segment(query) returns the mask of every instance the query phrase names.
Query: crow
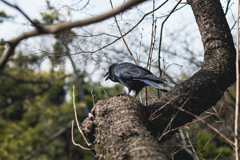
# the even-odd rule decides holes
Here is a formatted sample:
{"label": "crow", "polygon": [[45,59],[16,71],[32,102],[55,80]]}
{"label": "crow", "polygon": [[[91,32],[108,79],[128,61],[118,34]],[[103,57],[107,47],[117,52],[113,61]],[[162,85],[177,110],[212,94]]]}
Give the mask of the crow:
{"label": "crow", "polygon": [[108,72],[103,76],[106,77],[105,81],[109,79],[114,82],[122,83],[122,84],[128,88],[128,95],[132,90],[136,91],[136,94],[134,98],[135,98],[142,89],[143,87],[147,86],[151,86],[164,92],[168,92],[165,88],[157,84],[160,83],[164,83],[166,80],[159,78],[155,76],[148,70],[147,69],[137,65],[131,63],[125,62],[117,64],[113,64],[109,67]]}

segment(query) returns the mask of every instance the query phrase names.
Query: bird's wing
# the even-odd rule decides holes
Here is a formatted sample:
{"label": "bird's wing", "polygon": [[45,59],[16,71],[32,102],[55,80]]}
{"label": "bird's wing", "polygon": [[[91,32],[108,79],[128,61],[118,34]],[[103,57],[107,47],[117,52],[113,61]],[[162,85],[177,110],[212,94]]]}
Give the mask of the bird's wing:
{"label": "bird's wing", "polygon": [[168,92],[168,90],[163,87],[152,81],[146,80],[139,80],[147,84],[148,85],[160,90],[164,92]]}
{"label": "bird's wing", "polygon": [[157,77],[153,75],[150,71],[145,68],[142,67],[131,63],[126,62],[119,64],[114,68],[114,72],[116,76],[120,78],[131,79],[135,79],[137,80],[142,79],[146,79],[154,81],[160,83],[162,83],[167,80],[165,80]]}
{"label": "bird's wing", "polygon": [[148,70],[142,67],[131,63],[126,62],[122,63],[121,63],[117,65],[114,69],[115,76],[116,74],[118,77],[122,77],[128,79],[144,77],[146,74],[150,74],[151,72]]}

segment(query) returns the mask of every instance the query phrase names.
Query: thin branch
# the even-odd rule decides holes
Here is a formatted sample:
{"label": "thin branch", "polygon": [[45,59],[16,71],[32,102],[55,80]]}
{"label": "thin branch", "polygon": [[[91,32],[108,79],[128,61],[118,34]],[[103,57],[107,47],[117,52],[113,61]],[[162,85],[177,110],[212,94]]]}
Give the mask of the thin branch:
{"label": "thin branch", "polygon": [[[75,86],[73,86],[73,104],[75,116],[75,118],[79,132],[80,132],[84,139],[84,140],[89,147],[93,146],[87,141],[87,140],[84,134],[79,125],[77,115],[75,101]],[[72,129],[73,127],[73,122],[72,124]],[[90,148],[89,150],[91,150]]]}
{"label": "thin branch", "polygon": [[[184,134],[182,130],[183,129],[179,129],[179,134],[181,138],[181,141],[183,145],[184,146],[180,148],[183,149],[189,154],[192,156],[193,160],[199,160],[196,153],[193,152],[189,149],[188,148],[189,145],[187,145],[186,139]],[[190,147],[192,147],[191,144],[190,142]]]}
{"label": "thin branch", "polygon": [[[129,31],[124,34],[123,33],[123,37],[127,35],[128,34],[138,26],[145,18],[147,16],[153,12],[156,11],[162,7],[168,0],[167,0],[164,2],[154,10],[147,13],[140,19],[142,20],[137,21],[139,22],[135,24]],[[97,52],[103,49],[108,47],[109,46],[113,44],[122,38],[120,37],[118,37],[118,38],[104,46],[94,51],[90,51],[78,52],[70,55],[75,55],[81,53],[90,53],[92,54]],[[165,17],[167,16],[163,16],[159,18]]]}
{"label": "thin branch", "polygon": [[236,96],[235,113],[235,120],[234,133],[235,149],[235,154],[236,160],[239,160],[239,150],[238,137],[238,133],[239,117],[239,19],[240,5],[239,7],[240,3],[238,0],[238,8],[237,29],[237,36],[236,57]]}
{"label": "thin branch", "polygon": [[85,150],[90,150],[92,149],[86,148],[84,147],[79,144],[75,143],[73,133],[74,120],[72,120],[71,136],[72,140],[72,141],[74,145],[79,147]]}
{"label": "thin branch", "polygon": [[0,46],[4,45],[9,44],[9,41],[0,41]]}
{"label": "thin branch", "polygon": [[[223,127],[228,134],[229,136],[230,134],[227,128],[223,122],[223,121],[219,114],[221,112],[219,111],[221,110],[217,111],[214,106],[212,106],[213,109],[216,114],[215,114],[219,119],[220,120],[222,125],[223,125]],[[221,109],[223,105],[224,102],[222,102],[221,108],[219,109]],[[231,118],[230,117],[230,119],[231,119]],[[228,124],[227,123],[227,125],[228,125]]]}
{"label": "thin branch", "polygon": [[148,95],[147,89],[147,85],[145,88],[145,106],[149,105],[148,104],[148,100],[147,93]]}
{"label": "thin branch", "polygon": [[170,12],[166,18],[164,20],[161,25],[160,38],[159,43],[158,58],[158,66],[160,74],[161,77],[162,73],[162,72],[160,68],[160,59],[161,47],[162,37],[163,27],[165,23],[170,16],[175,10],[177,7],[181,2],[181,0],[179,0],[179,1]]}
{"label": "thin branch", "polygon": [[41,30],[41,26],[40,26],[35,22],[30,19],[17,5],[10,4],[10,3],[4,0],[1,0],[2,2],[13,8],[14,8],[20,12],[29,22],[39,30]]}
{"label": "thin branch", "polygon": [[70,128],[71,128],[71,120],[67,125],[56,132],[54,133],[52,137],[47,140],[47,141],[42,144],[36,146],[35,149],[30,152],[30,157],[34,157],[41,152],[44,148],[46,146],[50,143],[56,139],[60,136]]}
{"label": "thin branch", "polygon": [[96,95],[93,94],[94,90],[95,89],[92,89],[91,93],[94,106],[96,105],[95,100]]}
{"label": "thin branch", "polygon": [[152,21],[152,30],[151,37],[150,48],[148,57],[147,64],[146,68],[148,68],[148,65],[150,70],[151,63],[150,65],[151,61],[151,55],[153,52],[152,53],[154,46],[154,42],[153,44],[154,38],[154,33],[156,33],[156,24],[154,28],[154,25],[155,23],[154,18],[154,14],[155,4],[155,0],[153,0],[153,6]]}
{"label": "thin branch", "polygon": [[[146,67],[148,70],[148,66],[150,71],[151,65],[151,59],[153,51],[154,45],[153,41],[155,40],[154,37],[155,34],[154,34],[156,31],[156,26],[154,31],[154,23],[155,25],[154,21],[155,23],[154,18],[154,14],[155,4],[155,0],[153,0],[153,6],[152,21],[152,31],[151,38],[150,47],[147,63]],[[148,99],[147,94],[148,96],[147,89],[147,85],[145,88],[145,106],[149,105],[148,104]]]}
{"label": "thin branch", "polygon": [[[114,16],[115,21],[120,34],[123,41],[127,49],[135,64],[137,64],[137,63],[134,57],[133,56],[133,55],[128,46],[123,36],[120,28],[117,21],[116,16]],[[110,1],[110,3],[113,10],[113,5],[111,0]]]}
{"label": "thin branch", "polygon": [[[205,119],[213,115],[209,115],[204,117],[203,117],[199,119],[194,120],[190,122],[178,127],[170,130],[170,132],[177,130],[183,127],[184,126],[186,126],[194,123],[200,121],[200,119]],[[166,132],[165,134],[167,134]]]}
{"label": "thin branch", "polygon": [[[179,110],[172,116],[172,117],[170,121],[164,130],[162,134],[158,139],[159,142],[163,136],[164,136],[166,131],[167,131],[168,128],[170,132],[171,128],[171,124],[172,122],[175,118],[179,112]],[[178,109],[182,109],[189,100],[191,98],[189,98],[181,105],[182,106]]]}
{"label": "thin branch", "polygon": [[127,10],[132,7],[145,1],[147,0],[131,0],[114,9],[103,14],[86,19],[72,22],[64,23],[60,23],[55,25],[49,26],[42,26],[41,30],[35,29],[31,31],[23,33],[17,37],[9,41],[9,47],[5,54],[1,56],[0,61],[0,71],[1,71],[8,61],[9,59],[14,53],[15,48],[21,40],[40,35],[47,34],[55,34],[62,31],[70,29],[76,27],[80,27],[99,22],[107,19],[122,12]]}
{"label": "thin branch", "polygon": [[196,150],[194,148],[189,136],[187,131],[184,133],[186,133],[188,140],[189,143],[192,149],[193,153],[193,155],[191,155],[195,158],[193,159],[199,160],[199,159],[197,155]]}
{"label": "thin branch", "polygon": [[45,142],[44,145],[46,145],[50,143],[60,136],[61,135],[71,127],[71,122],[69,122],[66,126],[62,128],[55,133],[54,133],[52,137]]}
{"label": "thin branch", "polygon": [[176,96],[174,97],[169,101],[163,105],[163,106],[158,109],[152,114],[151,115],[149,118],[150,121],[151,119],[151,121],[156,119],[156,118],[160,116],[156,115],[156,113],[162,109],[171,102],[179,96]]}
{"label": "thin branch", "polygon": [[[164,2],[154,10],[147,13],[140,19],[142,20],[137,21],[139,22],[135,24],[129,31],[124,34],[123,33],[123,37],[125,36],[135,29],[145,18],[147,16],[153,12],[156,11],[162,7],[168,0],[167,0]],[[109,46],[113,44],[122,38],[120,37],[118,37],[118,38],[104,46],[94,51],[90,51],[78,52],[70,55],[75,55],[81,53],[88,53],[93,54],[103,49],[108,47]],[[164,17],[166,16],[163,16],[160,18]]]}
{"label": "thin branch", "polygon": [[214,160],[217,160],[218,158],[221,154],[225,148],[227,144],[227,141],[222,148],[222,149]]}
{"label": "thin branch", "polygon": [[98,82],[98,83],[103,90],[104,92],[108,97],[109,99],[110,97],[101,85],[99,81]]}
{"label": "thin branch", "polygon": [[234,142],[233,142],[224,135],[211,125],[198,116],[184,109],[180,108],[177,108],[180,110],[193,116],[202,122],[206,124],[206,125],[217,133],[223,138],[230,144],[234,146]]}
{"label": "thin branch", "polygon": [[[137,63],[140,64],[140,53],[142,52],[140,52],[142,40],[143,36],[142,35],[143,29],[142,27],[142,32],[139,34],[141,35],[140,39],[141,37],[139,45],[139,50],[137,59]],[[140,95],[140,97],[141,97],[141,96]]]}
{"label": "thin branch", "polygon": [[227,5],[225,11],[225,16],[226,16],[228,11],[231,0],[228,0]]}

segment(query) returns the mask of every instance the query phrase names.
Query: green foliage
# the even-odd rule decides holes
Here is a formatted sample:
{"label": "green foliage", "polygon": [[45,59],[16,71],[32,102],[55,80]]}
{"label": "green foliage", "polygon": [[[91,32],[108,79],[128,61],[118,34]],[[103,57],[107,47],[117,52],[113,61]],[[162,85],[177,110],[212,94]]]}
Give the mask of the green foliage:
{"label": "green foliage", "polygon": [[[68,92],[65,88],[65,82],[64,77],[59,79],[55,77],[52,73],[46,72],[33,72],[28,70],[15,67],[8,67],[4,72],[0,78],[0,82],[2,84],[0,95],[0,125],[2,129],[0,131],[0,152],[1,150],[0,159],[31,159],[32,157],[36,157],[36,159],[50,159],[54,158],[61,159],[72,159],[74,158],[68,155],[84,159],[89,159],[93,153],[80,150],[72,145],[70,134],[70,129],[69,129],[52,143],[46,144],[47,141],[59,130],[67,125],[74,118],[74,114],[72,104],[72,100],[68,101],[65,98]],[[41,94],[35,94],[44,87],[45,84],[37,83],[43,81],[48,81],[53,82],[46,92],[42,92]],[[78,112],[78,116],[81,121],[84,118],[82,112],[83,105],[79,102],[77,104]],[[75,140],[80,143],[84,144],[80,136],[76,134]],[[55,76],[59,75],[56,71]]]}
{"label": "green foliage", "polygon": [[[6,48],[5,45],[1,45],[3,46],[0,46],[0,56],[3,54]],[[3,41],[3,40],[4,39],[0,40]]]}
{"label": "green foliage", "polygon": [[14,17],[10,15],[6,14],[6,12],[2,11],[0,11],[0,23],[4,22],[4,20],[9,19],[13,19]]}
{"label": "green foliage", "polygon": [[[17,52],[19,53],[9,64],[1,74],[0,79],[1,86],[0,95],[0,145],[0,159],[10,160],[15,159],[32,159],[33,157],[36,159],[91,159],[92,155],[91,151],[84,151],[75,146],[73,146],[70,135],[70,128],[65,131],[62,135],[50,142],[49,141],[57,131],[67,126],[70,121],[74,119],[74,114],[73,109],[72,98],[66,99],[68,97],[72,95],[72,85],[76,85],[74,79],[68,76],[68,81],[66,81],[66,77],[62,71],[50,72],[44,71],[38,72],[34,71],[23,65],[18,66],[18,59],[21,59],[21,52]],[[91,93],[91,89],[95,89],[96,100],[107,98],[101,87],[97,83],[83,81],[82,83],[85,93],[85,97],[90,110],[93,105]],[[123,85],[116,85],[116,86],[105,89],[110,96],[121,93],[123,90]],[[85,118],[82,111],[83,104],[77,100],[76,103],[80,123]],[[81,144],[85,144],[79,132],[75,131],[75,141]],[[84,78],[84,75],[79,76]]]}
{"label": "green foliage", "polygon": [[[66,49],[65,44],[72,42],[76,36],[75,32],[70,30],[60,33],[54,35],[56,42],[52,45],[54,54],[48,57],[52,63],[49,71],[36,71],[32,69],[36,64],[40,67],[39,57],[44,56],[45,52],[38,54],[32,53],[27,55],[22,51],[16,51],[15,55],[0,74],[0,82],[1,86],[0,93],[0,152],[1,150],[0,159],[10,160],[15,159],[69,159],[92,159],[92,153],[89,151],[85,151],[73,145],[71,139],[71,132],[70,128],[66,129],[60,136],[53,138],[56,133],[67,126],[74,118],[72,99],[72,85],[77,85],[73,77],[66,77],[64,69],[56,71],[52,68],[64,61],[65,57],[58,56],[66,53]],[[86,82],[82,81],[81,84],[84,89],[86,102],[90,110],[93,106],[91,89],[95,89],[96,101],[100,99],[108,98],[98,84],[91,82]],[[58,10],[51,6],[49,1],[47,1],[47,11],[41,13],[42,20],[35,19],[34,21],[40,24],[52,24],[56,22],[63,22],[64,17],[58,13]],[[124,90],[122,85],[118,85],[112,88],[105,88],[109,95],[112,96],[120,93]],[[83,105],[77,98],[76,102],[78,117],[80,123],[85,118],[83,114]],[[81,144],[85,144],[80,134],[75,129],[75,141]],[[0,56],[6,50],[4,45],[0,47]],[[82,74],[78,69],[79,77],[83,80],[86,75]],[[2,17],[7,17],[6,13],[1,11]],[[69,10],[67,15],[70,16]]]}
{"label": "green foliage", "polygon": [[212,140],[212,142],[210,137],[213,136],[206,131],[202,132],[197,135],[197,139],[196,143],[197,147],[196,146],[197,150],[196,151],[200,153],[201,153],[202,157],[203,157],[210,160],[210,159],[214,159],[220,154],[219,158],[224,157],[234,158],[234,152],[232,148],[227,143],[225,146],[225,143],[220,143],[218,142],[223,142],[225,141],[220,141]]}
{"label": "green foliage", "polygon": [[[66,18],[65,15],[60,14],[58,9],[51,5],[50,1],[47,0],[46,2],[47,4],[46,12],[42,12],[40,13],[42,17],[42,22],[46,24],[52,24],[62,22],[62,23],[66,21],[65,18]],[[71,13],[68,9],[66,15],[70,17],[71,15]],[[35,20],[38,22],[39,22],[39,20]]]}

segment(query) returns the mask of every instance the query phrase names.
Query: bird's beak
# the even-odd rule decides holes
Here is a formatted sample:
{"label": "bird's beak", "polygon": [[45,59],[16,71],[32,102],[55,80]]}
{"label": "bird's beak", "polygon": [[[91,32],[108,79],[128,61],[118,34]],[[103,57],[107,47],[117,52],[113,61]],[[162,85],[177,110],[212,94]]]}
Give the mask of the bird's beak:
{"label": "bird's beak", "polygon": [[109,78],[109,77],[108,75],[105,80],[106,82]]}
{"label": "bird's beak", "polygon": [[108,74],[108,71],[104,76],[105,78]]}
{"label": "bird's beak", "polygon": [[[105,81],[107,81],[109,78],[108,72],[103,76],[106,77]],[[107,77],[106,76],[107,76]]]}

